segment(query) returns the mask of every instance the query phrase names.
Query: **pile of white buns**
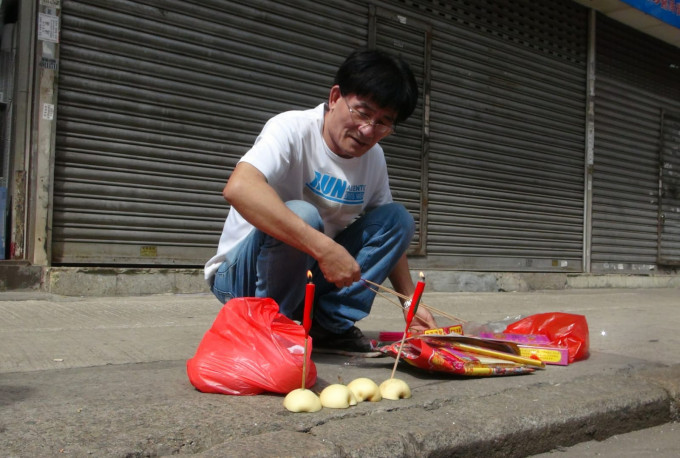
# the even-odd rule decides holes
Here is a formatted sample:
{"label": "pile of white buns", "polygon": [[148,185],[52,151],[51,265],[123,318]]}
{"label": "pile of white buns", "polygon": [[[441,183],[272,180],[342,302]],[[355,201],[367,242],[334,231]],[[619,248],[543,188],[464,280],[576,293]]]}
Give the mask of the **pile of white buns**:
{"label": "pile of white buns", "polygon": [[407,383],[400,379],[392,378],[385,381],[379,386],[370,378],[360,377],[346,385],[338,383],[330,385],[323,389],[319,395],[308,389],[301,388],[291,391],[285,398],[283,404],[286,409],[292,412],[318,412],[322,407],[338,409],[351,407],[362,401],[378,402],[384,399],[394,400],[411,398],[411,391]]}

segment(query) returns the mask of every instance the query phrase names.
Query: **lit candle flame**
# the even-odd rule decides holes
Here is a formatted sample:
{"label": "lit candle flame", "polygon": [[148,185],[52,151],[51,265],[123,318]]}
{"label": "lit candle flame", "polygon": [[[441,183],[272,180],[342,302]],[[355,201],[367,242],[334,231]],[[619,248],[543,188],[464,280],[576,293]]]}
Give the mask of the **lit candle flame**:
{"label": "lit candle flame", "polygon": [[311,282],[312,280],[312,274],[310,270],[308,270],[307,274],[308,282]]}
{"label": "lit candle flame", "polygon": [[423,272],[421,271],[419,274],[420,280],[423,281],[425,280],[425,276]]}

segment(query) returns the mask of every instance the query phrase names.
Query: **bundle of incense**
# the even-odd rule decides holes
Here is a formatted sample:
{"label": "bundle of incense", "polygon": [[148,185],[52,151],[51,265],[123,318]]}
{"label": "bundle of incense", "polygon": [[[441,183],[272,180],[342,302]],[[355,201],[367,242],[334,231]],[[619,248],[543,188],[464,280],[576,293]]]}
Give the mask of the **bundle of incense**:
{"label": "bundle of incense", "polygon": [[[463,323],[467,323],[467,321],[448,313],[427,304],[421,302],[421,306],[433,312],[450,319],[456,321]],[[366,284],[374,286],[402,299],[410,299],[409,297],[401,294],[391,289],[379,284],[366,279],[360,279]],[[382,294],[377,290],[369,287],[372,291],[384,298],[401,309],[402,308],[401,304],[396,303],[386,296]]]}
{"label": "bundle of incense", "polygon": [[378,341],[383,342],[394,342],[399,341],[403,338],[404,334],[403,332],[395,331],[383,331],[379,333]]}

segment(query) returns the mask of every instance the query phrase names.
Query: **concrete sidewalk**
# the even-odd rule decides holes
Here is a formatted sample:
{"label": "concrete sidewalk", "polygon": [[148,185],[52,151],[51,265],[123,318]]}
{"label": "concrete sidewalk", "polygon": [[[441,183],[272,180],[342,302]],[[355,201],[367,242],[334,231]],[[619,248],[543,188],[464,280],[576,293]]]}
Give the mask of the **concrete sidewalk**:
{"label": "concrete sidewalk", "polygon": [[[293,414],[284,409],[279,394],[242,397],[206,394],[196,391],[188,382],[185,366],[221,307],[211,295],[164,295],[137,297],[78,298],[30,293],[0,293],[0,456],[162,456],[180,453],[212,456],[524,456],[677,420],[680,393],[680,289],[653,289],[566,290],[524,293],[426,293],[424,302],[472,322],[483,323],[534,313],[559,311],[586,315],[590,329],[590,359],[565,367],[553,366],[526,376],[474,378],[427,374],[400,363],[397,376],[407,381],[413,392],[412,399],[361,404],[346,410],[325,409],[315,414]],[[318,373],[317,391],[328,384],[368,376],[379,383],[390,376],[393,358],[364,359],[315,354]],[[372,315],[358,324],[367,335],[375,338],[380,331],[398,331],[404,329],[400,312],[383,298],[377,298]],[[454,324],[448,319],[440,318],[439,325]]]}

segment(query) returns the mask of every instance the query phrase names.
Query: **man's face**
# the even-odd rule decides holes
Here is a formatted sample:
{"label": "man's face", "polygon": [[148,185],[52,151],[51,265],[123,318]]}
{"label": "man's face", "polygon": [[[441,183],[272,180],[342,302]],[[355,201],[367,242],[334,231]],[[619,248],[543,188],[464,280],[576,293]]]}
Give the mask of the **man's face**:
{"label": "man's face", "polygon": [[353,94],[342,96],[337,85],[332,87],[329,97],[329,110],[326,114],[324,122],[323,136],[330,149],[341,157],[348,158],[359,157],[364,154],[379,141],[388,136],[392,131],[392,127],[396,118],[396,111],[378,107],[372,100],[359,97]]}

